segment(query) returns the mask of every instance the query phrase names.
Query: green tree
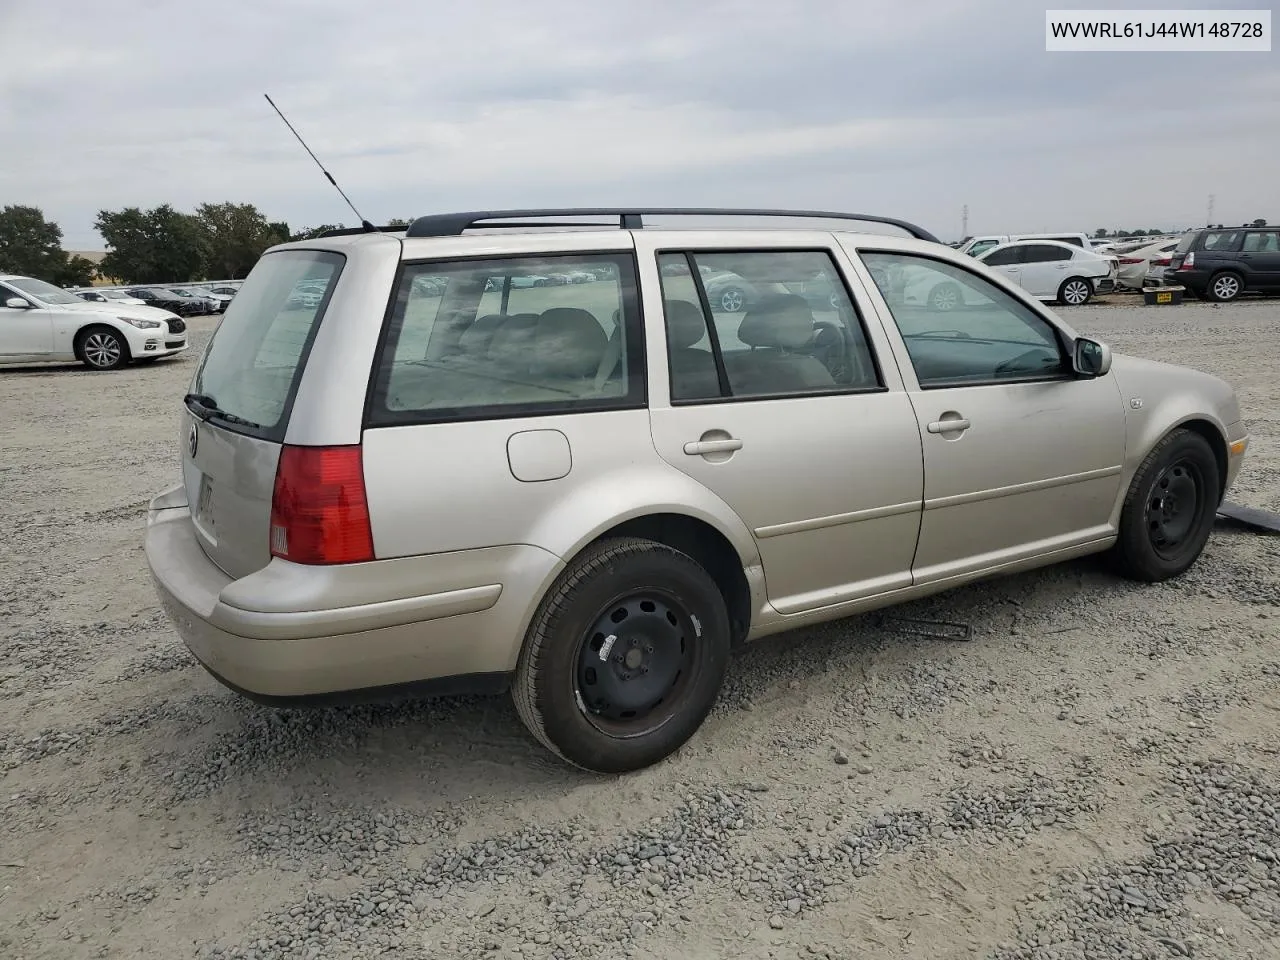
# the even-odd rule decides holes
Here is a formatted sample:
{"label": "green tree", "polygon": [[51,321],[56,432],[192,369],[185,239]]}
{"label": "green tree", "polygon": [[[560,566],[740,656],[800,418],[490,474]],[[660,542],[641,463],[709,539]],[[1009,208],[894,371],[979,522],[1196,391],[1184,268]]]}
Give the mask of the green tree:
{"label": "green tree", "polygon": [[33,277],[61,285],[86,285],[92,281],[94,265],[83,257],[70,258],[61,246],[62,231],[56,223],[45,219],[41,209],[31,206],[11,205],[0,209],[0,270]]}
{"label": "green tree", "polygon": [[207,234],[200,220],[194,216],[176,211],[168,203],[147,211],[132,207],[117,211],[100,211],[95,224],[109,247],[101,266],[102,272],[128,283],[176,283],[200,279],[207,259]]}
{"label": "green tree", "polygon": [[271,224],[253,204],[236,204],[227,202],[219,204],[202,204],[197,208],[196,216],[204,232],[207,257],[205,267],[206,275],[229,279],[244,278],[266,248],[289,239],[288,224]]}
{"label": "green tree", "polygon": [[82,287],[91,285],[97,273],[97,265],[92,261],[80,256],[66,256],[64,251],[64,262],[54,274],[50,282],[67,287]]}
{"label": "green tree", "polygon": [[345,224],[323,224],[315,227],[303,228],[299,232],[290,233],[288,237],[290,241],[295,241],[313,239],[319,236],[326,231],[345,229]]}
{"label": "green tree", "polygon": [[1108,230],[1105,228],[1098,228],[1094,234],[1094,238],[1100,239],[1108,237]]}

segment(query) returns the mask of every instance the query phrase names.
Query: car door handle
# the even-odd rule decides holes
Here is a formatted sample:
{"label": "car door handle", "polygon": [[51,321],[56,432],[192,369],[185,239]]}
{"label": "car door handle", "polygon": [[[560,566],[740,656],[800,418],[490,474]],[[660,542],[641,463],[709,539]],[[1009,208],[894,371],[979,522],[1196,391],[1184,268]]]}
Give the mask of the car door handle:
{"label": "car door handle", "polygon": [[967,419],[961,418],[936,421],[928,424],[927,429],[929,433],[936,434],[940,434],[946,432],[957,432],[969,429],[972,423]]}
{"label": "car door handle", "polygon": [[730,452],[742,449],[743,441],[737,438],[691,441],[684,444],[683,450],[686,455],[696,456],[724,452]]}

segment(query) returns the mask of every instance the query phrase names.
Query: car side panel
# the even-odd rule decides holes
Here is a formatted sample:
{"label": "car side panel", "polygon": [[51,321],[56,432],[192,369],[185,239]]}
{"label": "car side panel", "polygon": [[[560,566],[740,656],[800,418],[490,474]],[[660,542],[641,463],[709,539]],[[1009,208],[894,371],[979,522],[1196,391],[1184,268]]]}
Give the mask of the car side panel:
{"label": "car side panel", "polygon": [[[1110,376],[1115,378],[1126,413],[1126,454],[1120,495],[1112,510],[1113,522],[1117,522],[1129,484],[1146,456],[1159,440],[1172,430],[1189,421],[1202,421],[1209,424],[1222,440],[1223,445],[1246,436],[1237,400],[1229,385],[1217,378],[1195,370],[1135,357],[1119,355],[1114,357]],[[1228,457],[1228,488],[1240,467],[1240,457]]]}

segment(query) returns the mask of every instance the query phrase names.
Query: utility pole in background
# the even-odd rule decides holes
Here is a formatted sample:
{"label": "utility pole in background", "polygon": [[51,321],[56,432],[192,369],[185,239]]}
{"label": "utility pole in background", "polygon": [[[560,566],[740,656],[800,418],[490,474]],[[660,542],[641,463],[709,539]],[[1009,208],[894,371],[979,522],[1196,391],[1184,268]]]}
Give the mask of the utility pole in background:
{"label": "utility pole in background", "polygon": [[962,208],[962,238],[968,237],[968,229],[969,209],[966,203]]}
{"label": "utility pole in background", "polygon": [[1213,193],[1208,196],[1207,209],[1207,215],[1206,226],[1212,226],[1214,214],[1215,196]]}

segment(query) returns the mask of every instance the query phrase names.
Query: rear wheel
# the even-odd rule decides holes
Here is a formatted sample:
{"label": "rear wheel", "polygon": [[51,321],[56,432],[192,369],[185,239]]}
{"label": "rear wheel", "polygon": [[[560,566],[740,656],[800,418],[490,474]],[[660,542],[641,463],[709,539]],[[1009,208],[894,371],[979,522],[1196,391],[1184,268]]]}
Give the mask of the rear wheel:
{"label": "rear wheel", "polygon": [[90,327],[80,333],[76,341],[76,354],[84,364],[92,369],[103,371],[116,369],[128,361],[129,357],[128,347],[122,335],[108,327]]}
{"label": "rear wheel", "polygon": [[1208,539],[1221,496],[1221,479],[1217,460],[1206,438],[1186,429],[1176,429],[1160,441],[1144,460],[1131,482],[1121,515],[1118,540],[1112,552],[1119,573],[1131,579],[1154,582],[1179,576],[1198,559]]}
{"label": "rear wheel", "polygon": [[1207,291],[1210,299],[1219,302],[1226,302],[1234,300],[1240,296],[1243,291],[1243,284],[1241,276],[1231,271],[1225,271],[1212,276]]}
{"label": "rear wheel", "polygon": [[745,293],[742,289],[735,287],[731,287],[726,289],[720,294],[719,301],[722,311],[734,313],[743,310],[746,303],[746,297]]}
{"label": "rear wheel", "polygon": [[1081,306],[1087,303],[1093,297],[1093,286],[1088,280],[1077,277],[1070,277],[1059,288],[1057,299],[1064,304],[1074,306]]}
{"label": "rear wheel", "polygon": [[731,633],[724,598],[708,573],[688,555],[655,541],[621,538],[601,541],[588,549],[562,573],[533,617],[517,666],[512,695],[521,719],[540,742],[574,765],[601,773],[622,773],[650,765],[672,754],[696,732],[715,702],[728,660]]}

